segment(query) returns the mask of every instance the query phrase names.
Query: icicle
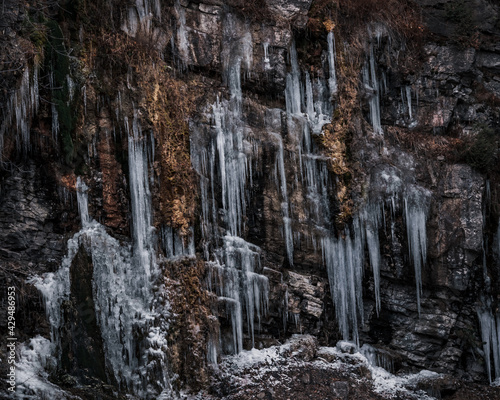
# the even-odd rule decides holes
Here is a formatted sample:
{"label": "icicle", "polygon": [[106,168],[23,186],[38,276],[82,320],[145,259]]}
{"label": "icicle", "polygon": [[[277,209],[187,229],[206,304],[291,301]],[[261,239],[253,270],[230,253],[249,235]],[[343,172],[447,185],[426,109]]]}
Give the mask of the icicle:
{"label": "icicle", "polygon": [[374,367],[378,367],[382,368],[391,373],[394,373],[394,362],[392,357],[386,352],[370,345],[365,343],[360,349],[360,353],[364,355],[368,361],[369,364]]}
{"label": "icicle", "polygon": [[373,45],[370,45],[370,51],[368,63],[363,68],[362,74],[363,78],[363,83],[369,94],[370,117],[374,133],[379,134],[384,134],[381,127],[380,110],[380,93],[377,75]]}
{"label": "icicle", "polygon": [[[166,369],[166,330],[168,326],[162,320],[160,328],[155,320],[160,317],[159,313],[152,312],[150,283],[146,278],[141,263],[145,255],[138,253],[143,243],[142,249],[149,252],[148,257],[154,260],[152,245],[147,238],[150,195],[147,187],[146,152],[139,136],[140,128],[135,114],[129,152],[135,247],[122,246],[119,241],[109,235],[104,226],[91,219],[88,212],[87,187],[81,178],[77,177],[77,199],[83,227],[68,242],[68,251],[58,271],[33,278],[33,282],[42,294],[51,328],[52,343],[62,352],[59,333],[66,322],[61,305],[70,297],[70,269],[74,258],[82,246],[92,257],[92,286],[95,309],[90,311],[95,314],[102,338],[107,370],[114,378],[121,389],[127,390],[141,398],[156,398],[158,393],[153,388],[160,387],[163,393],[167,393],[171,390]],[[140,358],[136,350],[140,347],[144,357]],[[143,197],[138,201],[135,197]]]}
{"label": "icicle", "polygon": [[[146,138],[142,136],[142,131],[137,111],[134,111],[134,116],[132,126],[132,131],[128,136],[128,145],[129,167],[132,210],[132,219],[134,243],[134,253],[145,275],[142,290],[145,296],[149,296],[149,283],[155,267],[151,221],[152,223],[151,204],[150,202],[151,196],[149,188],[148,169]],[[128,120],[125,121],[126,125],[128,125]]]}
{"label": "icicle", "polygon": [[306,91],[306,112],[310,122],[312,123],[316,122],[316,114],[314,110],[314,102],[313,91],[310,76],[308,72],[305,73]]}
{"label": "icicle", "polygon": [[288,114],[300,114],[301,110],[301,101],[300,78],[300,72],[298,64],[295,42],[293,42],[290,49],[291,72],[287,74],[285,95],[286,101],[286,110]]}
{"label": "icicle", "polygon": [[[152,19],[155,18],[161,23],[161,9],[159,0],[136,0],[134,5],[129,7],[128,9],[122,25],[122,30],[127,34],[134,37],[141,31],[145,33],[151,33],[153,29]],[[110,17],[112,20],[112,13]]]}
{"label": "icicle", "polygon": [[293,266],[293,237],[291,227],[291,219],[289,216],[289,205],[287,189],[285,168],[284,161],[284,155],[283,142],[281,136],[273,132],[270,132],[271,134],[278,142],[277,161],[279,173],[279,179],[281,183],[280,189],[283,201],[281,205],[283,218],[284,228],[284,235],[285,241],[288,260],[290,265]]}
{"label": "icicle", "polygon": [[84,86],[82,87],[82,91],[84,106],[84,114],[86,117],[87,111],[87,97],[86,86]]}
{"label": "icicle", "polygon": [[53,103],[51,104],[52,120],[52,138],[57,147],[58,144],[59,129],[59,121],[57,109],[55,104]]}
{"label": "icicle", "polygon": [[189,60],[189,45],[187,32],[186,23],[185,9],[180,5],[179,1],[176,1],[175,8],[176,13],[178,18],[177,37],[177,46],[181,60],[185,65]]}
{"label": "icicle", "polygon": [[[489,309],[478,309],[477,311],[480,324],[484,355],[487,372],[490,383],[495,379],[500,377],[500,317],[497,313],[496,318]],[[493,371],[491,367],[491,361],[493,361]],[[491,360],[491,356],[493,356],[493,360]]]}
{"label": "icicle", "polygon": [[85,228],[89,224],[90,220],[88,210],[88,199],[87,194],[88,188],[84,181],[78,176],[76,185],[77,195],[78,208],[80,213],[80,217],[82,225]]}
{"label": "icicle", "polygon": [[287,323],[289,315],[288,303],[289,299],[288,290],[288,286],[286,286],[286,288],[283,303],[284,301],[283,322],[283,332],[287,333],[286,332],[287,328]]}
{"label": "icicle", "polygon": [[337,80],[335,68],[335,39],[333,31],[330,31],[327,36],[328,48],[328,52],[329,74],[329,78],[328,83],[329,81],[330,96],[332,100],[336,94],[338,89],[337,86]]}
{"label": "icicle", "polygon": [[[246,206],[245,197],[245,186],[247,179],[247,158],[243,148],[243,133],[239,121],[239,111],[231,113],[227,106],[217,102],[213,107],[213,113],[215,121],[217,150],[219,158],[222,192],[222,206],[226,213],[226,217],[229,229],[232,235],[237,235],[242,231],[243,225],[242,217],[245,213]],[[232,104],[239,110],[239,104],[240,100],[236,95]],[[238,87],[235,92],[238,93]]]}
{"label": "icicle", "polygon": [[2,158],[5,132],[15,127],[17,135],[16,138],[16,147],[19,154],[27,155],[31,148],[30,137],[31,121],[38,111],[39,103],[39,84],[38,80],[39,72],[39,67],[35,65],[31,79],[30,69],[26,68],[23,73],[20,86],[8,100],[4,119],[0,125],[0,161]]}
{"label": "icicle", "polygon": [[75,92],[75,84],[70,75],[67,75],[66,78],[68,89],[69,98],[68,100],[68,104],[73,100]]}
{"label": "icicle", "polygon": [[[224,82],[228,85],[230,96],[229,100],[218,99],[212,106],[213,135],[208,146],[198,146],[194,144],[191,148],[191,158],[195,169],[200,175],[200,180],[202,203],[202,231],[204,243],[205,258],[215,260],[208,262],[208,287],[216,293],[220,302],[224,304],[232,326],[232,351],[236,353],[243,349],[243,328],[245,324],[253,346],[255,329],[259,327],[261,318],[267,311],[269,286],[267,277],[256,273],[260,267],[260,248],[239,237],[244,231],[244,224],[248,194],[246,188],[247,182],[252,180],[252,155],[259,150],[245,135],[242,110],[243,96],[241,85],[242,70],[250,74],[253,61],[253,48],[252,37],[247,27],[235,26],[239,22],[229,15],[224,22],[223,34],[224,38],[222,56]],[[218,348],[213,341],[208,344],[211,362],[216,362]],[[243,35],[235,37],[234,33],[237,28],[247,29]],[[223,216],[224,228],[218,227],[219,214]],[[215,193],[215,187],[220,187],[221,196],[217,197]]]}
{"label": "icicle", "polygon": [[414,266],[416,284],[417,308],[420,316],[420,300],[422,293],[422,268],[426,262],[427,243],[426,230],[426,222],[428,206],[428,200],[425,195],[417,192],[411,192],[404,197],[404,208],[407,231],[409,254]]}
{"label": "icicle", "polygon": [[253,41],[252,36],[250,32],[247,28],[243,35],[241,39],[241,51],[242,55],[243,65],[247,74],[251,72],[253,61]]}
{"label": "icicle", "polygon": [[413,119],[412,114],[412,107],[411,92],[411,88],[410,86],[406,86],[406,95],[408,111],[410,120],[412,120]]}
{"label": "icicle", "polygon": [[161,236],[163,248],[167,259],[172,260],[179,258],[186,257],[195,257],[194,239],[193,237],[194,233],[191,227],[190,234],[188,238],[186,238],[187,243],[185,243],[183,239],[172,227],[168,226],[163,226],[161,229]]}
{"label": "icicle", "polygon": [[217,342],[216,342],[210,338],[209,339],[207,345],[207,359],[208,363],[213,364],[217,364],[217,360],[218,348]]}
{"label": "icicle", "polygon": [[368,250],[370,263],[372,267],[374,280],[374,288],[376,304],[376,311],[378,316],[381,308],[380,293],[380,247],[378,231],[380,227],[381,217],[381,207],[376,204],[368,204],[365,208],[360,217],[361,222],[364,226],[365,231],[364,234]]}
{"label": "icicle", "polygon": [[349,231],[347,231],[345,237],[336,239],[329,237],[322,238],[323,257],[327,268],[332,298],[334,302],[339,329],[345,341],[351,338],[359,345],[359,338],[358,334],[359,320],[363,318],[362,285],[363,266],[362,259],[362,255],[363,251],[361,237],[355,234],[354,239],[351,239]]}
{"label": "icicle", "polygon": [[270,60],[268,51],[269,47],[269,42],[264,42],[263,44],[264,58],[263,63],[264,61],[264,67],[266,70],[270,69]]}
{"label": "icicle", "polygon": [[[224,293],[226,297],[232,298],[235,302],[232,312],[233,332],[233,339],[236,345],[235,350],[239,353],[242,349],[242,318],[241,305],[244,304],[246,311],[246,317],[248,329],[252,339],[252,348],[254,344],[254,320],[267,312],[269,287],[267,277],[255,273],[256,267],[260,265],[260,249],[256,246],[249,243],[238,237],[230,236],[224,237],[224,245],[225,263],[224,270],[226,274]],[[243,298],[240,300],[240,287],[243,288]],[[241,272],[237,271],[241,267]]]}

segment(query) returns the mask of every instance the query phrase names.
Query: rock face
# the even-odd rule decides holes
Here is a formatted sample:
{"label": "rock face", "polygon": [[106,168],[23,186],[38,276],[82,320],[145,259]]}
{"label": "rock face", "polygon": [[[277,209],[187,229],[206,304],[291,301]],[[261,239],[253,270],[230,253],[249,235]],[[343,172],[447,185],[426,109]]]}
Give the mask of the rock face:
{"label": "rock face", "polygon": [[26,170],[13,171],[11,175],[2,182],[2,207],[0,211],[2,243],[1,247],[2,258],[7,262],[28,264],[30,268],[37,268],[43,270],[49,267],[54,268],[62,256],[64,249],[64,241],[61,235],[61,220],[69,225],[69,215],[62,216],[56,215],[57,202],[65,203],[70,201],[70,195],[62,186],[59,193],[50,193],[44,187],[43,177],[34,164],[26,164]]}
{"label": "rock face", "polygon": [[[132,334],[134,370],[143,373],[149,399],[171,390],[169,384],[147,381],[161,375],[178,388],[211,389],[214,399],[228,396],[237,379],[214,367],[228,354],[279,344],[295,334],[312,335],[293,342],[286,355],[310,362],[322,356],[316,348],[350,340],[353,351],[366,345],[396,373],[426,369],[467,382],[483,383],[500,377],[500,344],[494,338],[497,333],[500,262],[498,134],[500,95],[499,6],[490,2],[421,0],[412,5],[424,18],[415,22],[413,35],[374,10],[371,21],[356,21],[357,1],[347,6],[341,2],[266,0],[250,5],[241,1],[190,1],[162,2],[151,0],[121,5],[113,1],[102,4],[112,21],[95,20],[90,28],[81,28],[90,11],[71,7],[67,13],[8,2],[1,26],[7,34],[0,44],[18,63],[1,77],[9,91],[2,92],[0,223],[0,262],[7,281],[29,285],[29,275],[58,270],[66,250],[65,241],[81,227],[75,193],[77,175],[89,183],[89,214],[135,256],[155,254],[154,264],[164,276],[151,277],[150,310],[163,315]],[[113,380],[95,319],[87,323],[81,307],[95,310],[99,291],[93,278],[92,259],[81,249],[70,268],[71,289],[64,306],[67,324],[62,333],[60,376],[74,375],[82,385],[112,385],[123,395],[141,395]],[[334,376],[322,368],[306,372],[293,369],[292,376],[306,386],[328,381],[326,398],[346,399],[368,388],[353,388],[347,376]],[[43,57],[47,37],[62,32],[61,54],[75,52],[57,64]],[[142,221],[133,216],[142,198],[156,207],[152,221]],[[189,156],[198,185],[197,196],[178,166]],[[130,199],[135,173],[144,178],[138,198]],[[143,167],[126,150],[140,142]],[[36,23],[27,33],[21,22],[36,17],[56,24]],[[253,388],[246,395],[274,399],[272,391],[256,392]],[[143,228],[147,242],[140,244],[130,234]],[[182,119],[190,141],[184,139],[174,118]],[[25,335],[38,333],[27,318]],[[163,337],[143,336],[153,326]],[[162,371],[168,353],[173,371]],[[178,341],[166,351],[162,342]],[[37,72],[41,62],[50,75]],[[197,217],[187,216],[187,210],[197,209]],[[182,204],[185,198],[196,199],[196,204]],[[35,307],[41,307],[40,300],[29,299]],[[348,31],[341,20],[353,22]]]}

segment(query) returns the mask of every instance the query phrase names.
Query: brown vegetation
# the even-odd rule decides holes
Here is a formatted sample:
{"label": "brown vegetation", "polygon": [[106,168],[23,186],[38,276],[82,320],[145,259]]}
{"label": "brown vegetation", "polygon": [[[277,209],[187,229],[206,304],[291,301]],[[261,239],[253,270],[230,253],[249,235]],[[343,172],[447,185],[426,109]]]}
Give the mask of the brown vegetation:
{"label": "brown vegetation", "polygon": [[150,65],[143,69],[139,77],[139,86],[144,96],[141,106],[146,110],[148,118],[152,125],[158,151],[155,166],[155,170],[160,180],[160,188],[159,195],[156,200],[156,205],[161,217],[161,221],[180,230],[181,235],[187,235],[194,219],[197,185],[195,175],[191,165],[190,157],[188,117],[193,108],[192,103],[192,97],[187,84],[169,75],[158,63],[156,66]]}
{"label": "brown vegetation", "polygon": [[205,356],[211,325],[210,299],[207,291],[203,289],[202,280],[205,273],[205,266],[203,261],[184,261],[168,263],[167,266],[165,283],[170,297],[171,310],[175,316],[173,323],[170,327],[168,340],[169,344],[169,357],[171,370],[179,375],[179,381],[185,383],[193,390],[198,390],[205,386],[208,381],[208,370]]}

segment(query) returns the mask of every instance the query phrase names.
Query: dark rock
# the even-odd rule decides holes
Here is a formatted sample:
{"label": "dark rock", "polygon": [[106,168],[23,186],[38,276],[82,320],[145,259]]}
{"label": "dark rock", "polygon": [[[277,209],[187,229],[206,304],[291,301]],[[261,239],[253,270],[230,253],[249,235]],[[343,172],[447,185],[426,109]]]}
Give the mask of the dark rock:
{"label": "dark rock", "polygon": [[330,386],[332,393],[336,399],[338,399],[343,400],[348,399],[349,393],[349,382],[338,381],[336,382],[331,382]]}

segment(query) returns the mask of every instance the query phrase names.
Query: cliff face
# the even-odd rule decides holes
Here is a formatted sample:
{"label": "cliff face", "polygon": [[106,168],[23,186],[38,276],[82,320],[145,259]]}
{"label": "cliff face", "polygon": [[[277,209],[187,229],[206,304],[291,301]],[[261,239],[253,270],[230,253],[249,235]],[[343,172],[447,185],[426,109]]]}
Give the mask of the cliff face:
{"label": "cliff face", "polygon": [[[286,389],[343,399],[350,395],[378,398],[367,378],[377,376],[355,368],[339,375],[331,369],[334,362],[356,363],[345,354],[360,348],[371,364],[398,373],[428,370],[444,375],[416,387],[435,397],[452,398],[465,382],[486,384],[500,377],[500,320],[497,313],[500,282],[498,136],[500,93],[500,8],[487,0],[393,2],[365,1],[223,1],[39,2],[5,1],[1,25],[0,155],[1,159],[0,256],[4,286],[16,285],[19,374],[37,373],[35,383],[18,384],[18,396],[107,397],[172,398],[180,388],[220,398],[233,395],[250,367],[229,362],[228,355],[279,345],[296,333],[310,335],[279,348],[280,382],[301,382],[297,387],[287,383],[258,398],[279,398]],[[247,391],[231,398],[253,398],[258,392],[259,372],[254,368]],[[340,353],[328,352],[340,340],[354,342]],[[356,379],[366,379],[355,391],[347,386]],[[336,383],[324,394],[321,388],[333,379]],[[318,368],[317,359],[330,362],[328,368]],[[495,389],[478,386],[476,392],[488,393]]]}

